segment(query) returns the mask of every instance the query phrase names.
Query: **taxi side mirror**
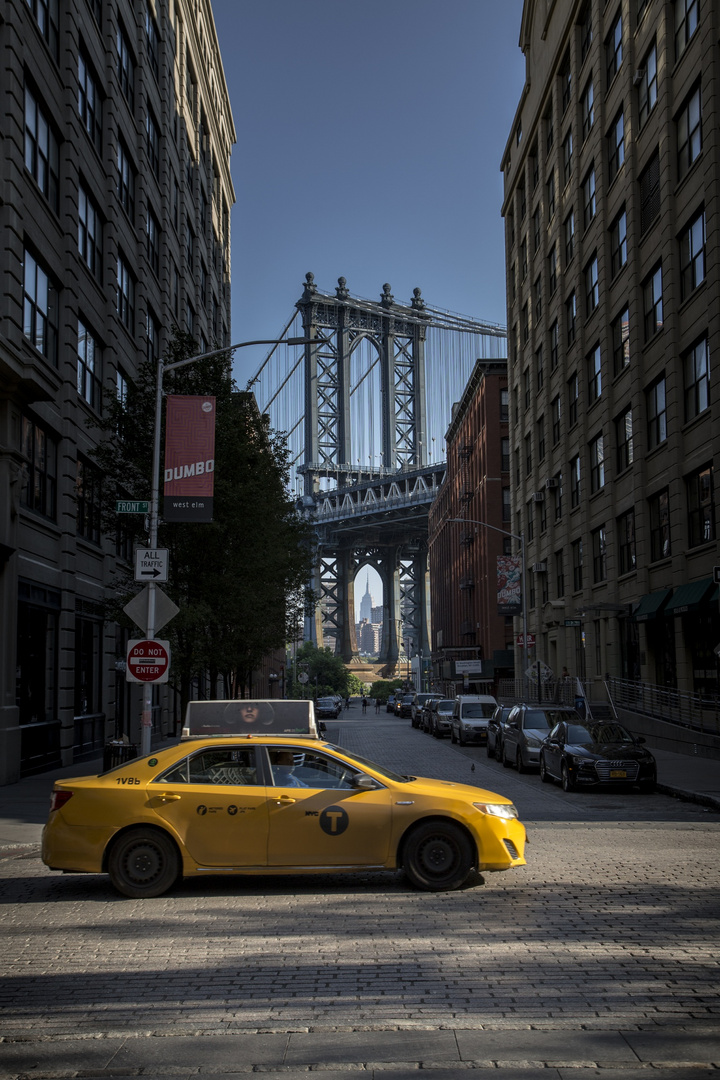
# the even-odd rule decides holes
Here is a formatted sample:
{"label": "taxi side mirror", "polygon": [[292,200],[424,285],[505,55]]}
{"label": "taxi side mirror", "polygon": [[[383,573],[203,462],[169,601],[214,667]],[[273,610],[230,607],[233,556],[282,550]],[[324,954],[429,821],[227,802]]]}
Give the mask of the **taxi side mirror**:
{"label": "taxi side mirror", "polygon": [[379,786],[375,780],[370,776],[366,774],[357,774],[352,779],[352,787],[361,790],[374,790]]}

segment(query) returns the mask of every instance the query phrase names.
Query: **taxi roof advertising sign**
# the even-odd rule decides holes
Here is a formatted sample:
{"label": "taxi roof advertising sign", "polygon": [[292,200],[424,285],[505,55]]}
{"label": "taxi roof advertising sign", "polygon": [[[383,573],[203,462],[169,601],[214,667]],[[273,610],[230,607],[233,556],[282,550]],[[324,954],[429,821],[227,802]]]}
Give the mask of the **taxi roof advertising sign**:
{"label": "taxi roof advertising sign", "polygon": [[240,699],[229,701],[192,701],[187,704],[183,736],[193,738],[214,736],[245,735],[284,735],[317,737],[313,702],[307,700],[257,699]]}

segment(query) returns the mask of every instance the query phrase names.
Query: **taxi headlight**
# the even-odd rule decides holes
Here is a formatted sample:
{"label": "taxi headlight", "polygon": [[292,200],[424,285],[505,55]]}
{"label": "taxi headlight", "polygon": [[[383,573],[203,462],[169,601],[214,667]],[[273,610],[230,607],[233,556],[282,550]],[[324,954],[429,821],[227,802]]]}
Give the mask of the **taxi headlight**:
{"label": "taxi headlight", "polygon": [[513,819],[518,817],[518,812],[514,805],[505,803],[501,804],[474,802],[473,806],[483,813],[505,819]]}

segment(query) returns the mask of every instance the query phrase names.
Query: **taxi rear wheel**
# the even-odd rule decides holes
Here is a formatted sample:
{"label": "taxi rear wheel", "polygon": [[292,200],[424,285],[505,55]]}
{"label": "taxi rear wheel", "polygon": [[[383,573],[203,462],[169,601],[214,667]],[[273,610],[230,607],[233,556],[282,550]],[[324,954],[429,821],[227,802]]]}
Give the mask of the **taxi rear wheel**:
{"label": "taxi rear wheel", "polygon": [[445,891],[459,888],[470,874],[473,864],[472,846],[466,834],[457,826],[450,822],[430,822],[415,828],[407,839],[404,855],[404,869],[411,882],[419,888],[430,891]]}
{"label": "taxi rear wheel", "polygon": [[124,833],[113,845],[108,857],[108,870],[112,884],[123,895],[133,898],[156,897],[166,892],[179,878],[181,870],[180,857],[172,841],[162,832],[151,829],[136,828]]}

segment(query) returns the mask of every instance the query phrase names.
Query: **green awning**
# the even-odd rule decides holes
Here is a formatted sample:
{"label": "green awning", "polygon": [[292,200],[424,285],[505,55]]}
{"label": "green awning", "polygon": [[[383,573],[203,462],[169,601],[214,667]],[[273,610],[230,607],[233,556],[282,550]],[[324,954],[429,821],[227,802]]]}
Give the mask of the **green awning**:
{"label": "green awning", "polygon": [[712,579],[705,579],[701,581],[681,585],[675,591],[672,597],[666,606],[666,612],[676,615],[681,615],[695,610],[702,603],[713,584]]}
{"label": "green awning", "polygon": [[638,606],[633,613],[633,616],[636,621],[646,621],[657,616],[672,593],[672,589],[661,589],[642,597]]}

